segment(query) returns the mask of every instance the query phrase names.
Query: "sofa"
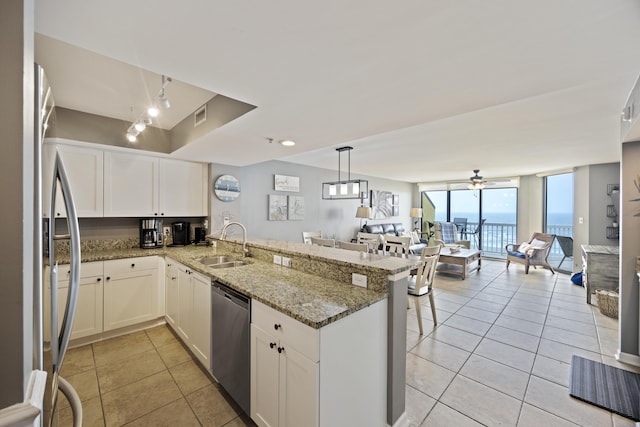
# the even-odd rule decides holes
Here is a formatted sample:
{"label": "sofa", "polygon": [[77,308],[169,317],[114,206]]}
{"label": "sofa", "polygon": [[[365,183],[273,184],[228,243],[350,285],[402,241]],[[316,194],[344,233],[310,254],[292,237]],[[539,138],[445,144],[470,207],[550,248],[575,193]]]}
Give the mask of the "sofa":
{"label": "sofa", "polygon": [[411,233],[406,231],[404,225],[401,223],[381,223],[379,224],[365,224],[361,230],[363,232],[373,234],[389,234],[397,236],[405,236],[412,237],[410,248],[411,253],[416,254],[420,254],[423,248],[428,246],[428,239],[420,239],[416,233]]}

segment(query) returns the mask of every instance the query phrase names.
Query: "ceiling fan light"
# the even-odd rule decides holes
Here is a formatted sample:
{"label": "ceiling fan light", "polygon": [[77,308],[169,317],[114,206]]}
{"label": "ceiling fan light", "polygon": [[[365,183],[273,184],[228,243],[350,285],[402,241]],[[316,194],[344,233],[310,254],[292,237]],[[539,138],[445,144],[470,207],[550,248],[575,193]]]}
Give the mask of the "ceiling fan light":
{"label": "ceiling fan light", "polygon": [[296,144],[295,141],[289,140],[284,140],[280,142],[281,145],[286,146],[294,146]]}

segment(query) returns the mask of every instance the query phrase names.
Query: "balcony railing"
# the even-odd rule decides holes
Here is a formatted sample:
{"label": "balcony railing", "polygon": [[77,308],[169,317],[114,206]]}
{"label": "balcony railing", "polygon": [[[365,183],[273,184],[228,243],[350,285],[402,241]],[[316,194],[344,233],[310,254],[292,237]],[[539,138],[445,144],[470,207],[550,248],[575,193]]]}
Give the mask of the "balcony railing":
{"label": "balcony railing", "polygon": [[[517,240],[517,232],[515,224],[485,222],[482,226],[481,230],[482,238],[481,237],[483,255],[489,257],[506,259],[505,245],[509,244],[517,244],[522,243]],[[548,232],[554,234],[564,236],[572,236],[573,225],[561,224],[563,225],[547,225]],[[556,240],[555,240],[548,257],[551,264],[555,266],[552,260],[560,261],[564,255]],[[472,233],[463,234],[460,237],[471,241],[471,248],[477,248],[478,242]],[[467,222],[467,230],[476,230],[478,223]]]}

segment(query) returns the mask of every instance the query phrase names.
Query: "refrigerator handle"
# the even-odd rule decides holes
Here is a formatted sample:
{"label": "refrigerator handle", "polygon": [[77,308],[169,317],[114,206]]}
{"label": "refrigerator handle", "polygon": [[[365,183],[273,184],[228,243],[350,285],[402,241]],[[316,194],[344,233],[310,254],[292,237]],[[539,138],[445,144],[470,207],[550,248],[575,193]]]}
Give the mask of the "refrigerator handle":
{"label": "refrigerator handle", "polygon": [[[62,159],[58,151],[56,151],[50,220],[55,224],[54,216],[55,204],[55,197],[58,180],[60,184],[67,214],[67,221],[69,232],[68,237],[70,241],[70,268],[69,287],[66,306],[64,312],[63,319],[58,340],[57,358],[54,362],[59,373],[69,342],[76,309],[79,286],[81,253],[80,252],[80,239],[78,219],[73,197]],[[50,259],[54,260],[54,253],[50,251],[54,248],[53,240],[57,238],[53,229],[50,229],[49,235]],[[54,339],[55,335],[52,335],[52,346]]]}

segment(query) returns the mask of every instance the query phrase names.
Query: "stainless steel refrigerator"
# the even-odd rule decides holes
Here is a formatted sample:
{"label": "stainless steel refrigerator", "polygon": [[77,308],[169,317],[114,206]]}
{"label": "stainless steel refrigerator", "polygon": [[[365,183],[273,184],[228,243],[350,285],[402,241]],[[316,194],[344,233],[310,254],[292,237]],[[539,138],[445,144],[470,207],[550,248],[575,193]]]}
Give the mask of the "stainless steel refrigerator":
{"label": "stainless steel refrigerator", "polygon": [[[47,371],[47,389],[44,396],[44,414],[41,425],[48,426],[57,425],[56,405],[59,391],[63,392],[70,404],[74,418],[73,426],[82,426],[82,408],[80,400],[75,390],[60,374],[69,342],[75,314],[79,286],[80,270],[80,237],[78,220],[71,190],[62,159],[57,151],[51,164],[43,164],[42,155],[42,145],[47,130],[52,123],[52,115],[54,111],[53,96],[43,69],[35,64],[35,101],[36,105],[34,153],[35,211],[36,224],[34,224],[34,271],[34,369]],[[63,309],[58,310],[56,244],[57,240],[69,240],[70,266],[69,290]],[[62,220],[55,217],[56,194],[60,188],[67,214],[66,219],[67,224],[64,234],[57,233]],[[44,310],[45,281],[43,275],[47,263],[50,267],[49,271],[50,295],[50,310]],[[43,312],[50,311],[49,325],[51,329],[50,342],[44,342],[43,331],[44,325]],[[43,218],[42,200],[44,196],[50,200],[50,211],[47,218]],[[43,174],[50,174],[52,184],[50,188],[43,188]],[[62,316],[61,326],[58,328],[58,316]]]}

